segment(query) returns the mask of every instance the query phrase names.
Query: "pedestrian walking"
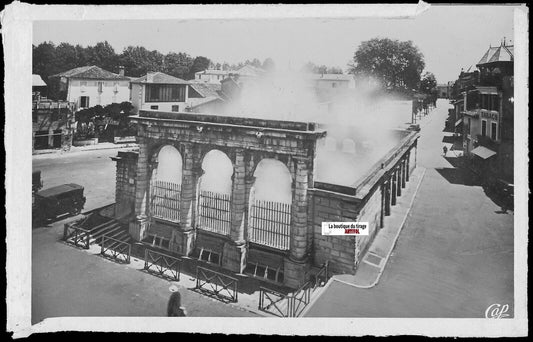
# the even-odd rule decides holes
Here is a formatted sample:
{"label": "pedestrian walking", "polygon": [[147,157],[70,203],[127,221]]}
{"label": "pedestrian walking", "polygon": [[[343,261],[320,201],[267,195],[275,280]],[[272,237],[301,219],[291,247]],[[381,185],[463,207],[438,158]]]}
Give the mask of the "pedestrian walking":
{"label": "pedestrian walking", "polygon": [[445,157],[447,154],[448,149],[447,148],[446,146],[443,146],[443,153]]}
{"label": "pedestrian walking", "polygon": [[181,306],[181,295],[177,288],[178,287],[174,285],[169,288],[172,293],[169,299],[167,307],[167,316],[170,317],[185,317],[187,313],[186,312],[185,308]]}

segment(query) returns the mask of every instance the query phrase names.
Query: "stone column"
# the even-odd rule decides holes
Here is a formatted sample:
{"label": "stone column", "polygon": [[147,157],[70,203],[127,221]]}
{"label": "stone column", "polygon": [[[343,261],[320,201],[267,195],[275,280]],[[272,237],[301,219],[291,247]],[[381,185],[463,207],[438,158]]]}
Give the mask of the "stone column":
{"label": "stone column", "polygon": [[384,211],[385,216],[389,216],[390,215],[391,205],[391,181],[389,177],[384,183],[384,198],[385,202]]}
{"label": "stone column", "polygon": [[182,230],[188,230],[192,229],[192,222],[194,214],[194,207],[196,187],[193,157],[192,144],[190,143],[181,143],[182,149],[182,156],[183,160],[182,167],[182,176],[180,200],[180,226]]}
{"label": "stone column", "polygon": [[222,266],[227,269],[242,274],[246,266],[246,243],[245,239],[246,217],[246,182],[245,178],[246,172],[245,158],[243,149],[235,149],[233,161],[234,171],[232,178],[231,213],[231,219],[230,240],[224,243]]}
{"label": "stone column", "polygon": [[290,248],[290,255],[293,260],[301,261],[305,258],[307,251],[307,217],[308,203],[307,199],[308,177],[308,168],[305,160],[299,159],[298,158],[297,163],[294,195],[293,195],[291,219],[292,223],[291,225]]}
{"label": "stone column", "polygon": [[410,157],[411,151],[409,150],[406,157],[406,179],[407,183],[409,181],[410,173]]}
{"label": "stone column", "polygon": [[194,222],[196,207],[196,189],[198,173],[195,167],[195,156],[193,152],[193,145],[190,143],[181,143],[182,149],[181,148],[183,161],[182,166],[182,177],[180,199],[180,229],[175,232],[176,252],[186,256],[190,256],[194,249]]}
{"label": "stone column", "polygon": [[405,188],[406,184],[406,162],[405,158],[403,158],[401,163],[402,173],[402,188]]}
{"label": "stone column", "polygon": [[391,204],[392,206],[396,205],[397,189],[397,179],[396,170],[393,170],[391,176]]}
{"label": "stone column", "polygon": [[130,234],[134,239],[139,241],[144,239],[147,228],[148,222],[146,213],[147,201],[146,197],[148,192],[150,172],[149,167],[149,149],[148,140],[144,137],[138,137],[139,151],[135,184],[136,184],[135,197],[135,203],[134,208],[136,217],[135,221],[130,223]]}
{"label": "stone column", "polygon": [[234,170],[232,187],[231,206],[231,217],[232,221],[230,234],[233,241],[241,243],[244,243],[245,203],[246,203],[245,178],[245,172],[244,151],[240,149],[235,150]]}
{"label": "stone column", "polygon": [[396,167],[397,179],[397,185],[396,183],[397,191],[397,195],[398,197],[401,196],[402,190],[401,192],[402,187],[401,178],[402,180],[401,171],[401,164]]}
{"label": "stone column", "polygon": [[304,158],[292,158],[296,160],[296,173],[291,210],[291,221],[289,258],[285,258],[284,269],[285,276],[284,283],[287,286],[297,288],[305,279],[305,275],[308,269],[307,257],[308,255],[308,241],[307,237],[308,233],[308,200],[307,193],[309,177],[308,160]]}

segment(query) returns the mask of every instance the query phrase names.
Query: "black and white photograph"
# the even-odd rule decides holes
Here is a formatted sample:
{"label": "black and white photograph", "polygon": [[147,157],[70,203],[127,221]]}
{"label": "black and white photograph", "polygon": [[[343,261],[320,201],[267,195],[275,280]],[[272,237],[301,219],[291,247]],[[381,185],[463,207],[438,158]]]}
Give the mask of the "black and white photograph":
{"label": "black and white photograph", "polygon": [[285,5],[36,5],[16,1],[3,8],[1,19],[4,52],[7,325],[14,338],[55,331],[185,332],[194,333],[361,336],[410,335],[464,337],[527,337],[528,143],[529,8],[522,4],[401,4]]}

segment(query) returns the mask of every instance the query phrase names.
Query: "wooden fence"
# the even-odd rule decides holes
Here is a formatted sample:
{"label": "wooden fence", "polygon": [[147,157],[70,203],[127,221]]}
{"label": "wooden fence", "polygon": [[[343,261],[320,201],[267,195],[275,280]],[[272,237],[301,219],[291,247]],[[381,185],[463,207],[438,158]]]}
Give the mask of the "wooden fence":
{"label": "wooden fence", "polygon": [[175,222],[180,222],[180,208],[181,188],[181,184],[164,181],[156,180],[152,182],[151,191],[151,216]]}
{"label": "wooden fence", "polygon": [[201,191],[199,196],[198,211],[198,228],[224,235],[229,235],[231,227],[231,197],[229,194],[217,193],[209,191]]}
{"label": "wooden fence", "polygon": [[249,222],[249,241],[282,250],[288,250],[290,245],[291,204],[269,201],[255,200],[251,207]]}

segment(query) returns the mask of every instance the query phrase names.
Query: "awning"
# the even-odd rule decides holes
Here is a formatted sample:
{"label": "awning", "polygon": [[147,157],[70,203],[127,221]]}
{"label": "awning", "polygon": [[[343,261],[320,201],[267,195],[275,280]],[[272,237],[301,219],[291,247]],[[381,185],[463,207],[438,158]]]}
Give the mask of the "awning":
{"label": "awning", "polygon": [[463,123],[463,119],[462,118],[458,120],[457,120],[455,124],[455,128],[456,127],[462,123]]}
{"label": "awning", "polygon": [[476,90],[481,94],[493,95],[497,95],[498,93],[497,89],[496,87],[482,86],[476,86],[475,89]]}
{"label": "awning", "polygon": [[497,154],[497,153],[487,148],[482,146],[479,146],[474,149],[470,152],[484,159],[490,158],[491,157]]}

